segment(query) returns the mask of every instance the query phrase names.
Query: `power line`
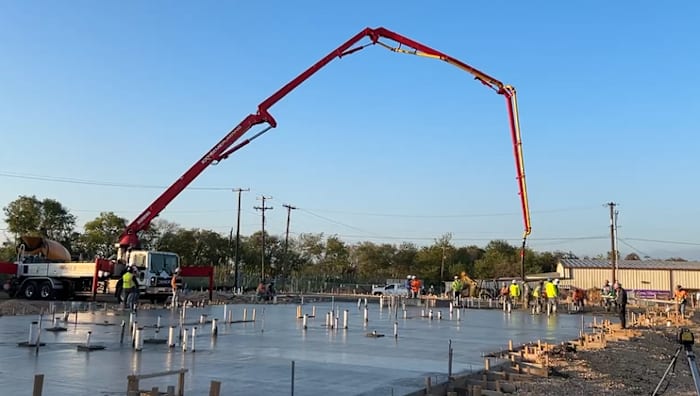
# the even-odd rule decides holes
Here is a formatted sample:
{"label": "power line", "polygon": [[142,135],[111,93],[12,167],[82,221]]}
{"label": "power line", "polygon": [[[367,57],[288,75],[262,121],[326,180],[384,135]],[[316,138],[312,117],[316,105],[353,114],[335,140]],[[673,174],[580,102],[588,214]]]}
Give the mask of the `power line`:
{"label": "power line", "polygon": [[307,214],[318,218],[334,224],[365,233],[371,234],[370,235],[374,233],[367,232],[367,231],[344,223],[339,221],[328,218],[327,217],[316,214],[308,210],[301,208],[299,208],[300,211]]}
{"label": "power line", "polygon": [[[488,213],[477,213],[461,214],[457,213],[449,214],[440,214],[432,215],[389,213],[365,212],[344,211],[340,210],[318,209],[313,209],[314,211],[321,212],[373,217],[386,217],[409,218],[468,218],[472,217],[476,218],[483,217],[495,217],[518,216],[522,214],[518,212]],[[598,207],[588,206],[584,206],[580,207],[560,208],[548,210],[532,211],[532,213],[537,213],[541,214],[548,213],[553,213],[570,212],[584,210],[589,210]]]}
{"label": "power line", "polygon": [[650,257],[650,255],[643,252],[638,249],[630,244],[624,239],[620,238],[619,241],[630,248],[637,253],[638,253],[643,257]]}
{"label": "power line", "polygon": [[[25,174],[6,172],[0,172],[0,177],[5,177],[29,180],[45,181],[62,183],[88,185],[108,187],[134,188],[147,189],[165,189],[169,186],[158,185],[138,184],[123,183],[84,179],[38,175],[30,174]],[[227,191],[231,188],[225,187],[188,187],[187,190],[214,191]]]}
{"label": "power line", "polygon": [[671,244],[685,245],[694,246],[700,246],[700,243],[692,242],[677,241],[659,240],[655,239],[637,238],[625,238],[628,240],[646,242],[662,243]]}

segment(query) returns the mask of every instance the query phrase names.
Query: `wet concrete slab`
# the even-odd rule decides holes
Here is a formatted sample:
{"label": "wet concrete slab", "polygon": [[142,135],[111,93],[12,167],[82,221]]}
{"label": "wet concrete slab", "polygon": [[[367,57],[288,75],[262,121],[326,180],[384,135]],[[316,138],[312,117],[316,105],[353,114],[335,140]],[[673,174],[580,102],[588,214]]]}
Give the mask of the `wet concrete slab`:
{"label": "wet concrete slab", "polygon": [[[304,304],[303,313],[312,314],[312,305],[316,307],[316,317],[308,319],[308,328],[304,330],[295,305],[227,305],[235,320],[241,320],[245,308],[249,321],[255,308],[256,322],[225,324],[224,305],[187,309],[186,328],[197,327],[196,352],[183,352],[179,343],[174,349],[165,344],[144,343],[142,352],[132,350],[128,325],[130,313],[117,311],[80,312],[75,325],[75,314],[70,315],[64,332],[47,332],[45,328],[53,326],[52,318],[44,316],[40,342],[47,344],[38,349],[17,346],[19,342],[27,341],[30,323],[39,320],[38,316],[0,317],[0,388],[3,394],[27,394],[31,392],[34,374],[45,374],[44,395],[66,396],[85,395],[125,395],[129,374],[145,374],[186,368],[185,395],[208,394],[210,380],[222,381],[222,395],[290,394],[292,385],[292,361],[294,361],[294,395],[399,395],[422,388],[425,376],[433,376],[433,381],[445,379],[448,368],[448,345],[451,340],[453,351],[453,373],[481,369],[483,365],[483,354],[506,348],[510,338],[516,345],[537,340],[556,342],[572,339],[578,335],[582,324],[581,316],[562,313],[550,317],[517,311],[508,314],[498,310],[462,310],[458,321],[456,313],[450,316],[448,309],[434,309],[433,320],[421,316],[421,307],[407,307],[407,316],[370,302],[368,309],[368,322],[364,323],[364,308],[354,303],[327,303]],[[135,319],[143,328],[145,339],[167,339],[169,326],[179,324],[179,313],[168,310],[139,311]],[[348,311],[348,330],[325,328],[326,314],[333,308],[339,311],[338,322],[342,328],[344,310]],[[142,380],[140,389],[150,389],[157,385],[163,392],[168,385],[176,385],[177,378],[173,376]],[[92,332],[90,344],[105,346],[104,350],[88,352],[78,350],[78,346],[85,343],[88,330]],[[198,324],[202,314],[219,320],[217,337],[211,337],[211,324]],[[127,322],[124,344],[120,344],[121,321]],[[385,337],[366,337],[373,330]],[[157,334],[155,328],[159,315],[162,327]],[[394,338],[394,323],[397,323],[398,337]],[[442,311],[442,320],[437,320],[437,311]]]}

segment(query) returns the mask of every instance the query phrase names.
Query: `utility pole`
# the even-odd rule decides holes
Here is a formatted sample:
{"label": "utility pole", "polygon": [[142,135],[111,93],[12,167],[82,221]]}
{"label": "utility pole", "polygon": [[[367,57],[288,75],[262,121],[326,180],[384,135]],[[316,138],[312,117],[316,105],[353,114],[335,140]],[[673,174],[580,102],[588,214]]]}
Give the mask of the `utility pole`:
{"label": "utility pole", "polygon": [[237,216],[236,239],[235,247],[234,266],[234,286],[237,291],[240,286],[239,273],[239,269],[240,257],[239,253],[240,239],[240,229],[241,197],[241,193],[249,191],[249,188],[246,189],[239,188],[231,190],[237,193],[238,197],[237,204]]}
{"label": "utility pole", "polygon": [[616,275],[618,269],[619,263],[619,254],[618,233],[618,217],[619,211],[615,209],[614,218],[614,241],[615,251],[614,249],[615,265],[614,270]]}
{"label": "utility pole", "polygon": [[284,256],[284,260],[282,270],[282,274],[287,269],[288,261],[287,259],[289,234],[290,222],[291,210],[295,210],[297,208],[288,204],[282,205],[287,209],[287,213],[286,230],[285,235]]}
{"label": "utility pole", "polygon": [[261,211],[262,216],[262,228],[261,237],[262,241],[261,252],[261,281],[265,281],[265,266],[264,268],[265,260],[265,214],[266,210],[272,210],[274,207],[267,207],[265,204],[266,200],[271,199],[273,197],[268,197],[261,195],[259,199],[263,202],[261,206],[255,206],[254,209]]}
{"label": "utility pole", "polygon": [[445,245],[443,245],[442,248],[441,270],[440,273],[441,281],[443,281],[445,280],[444,275],[444,270],[446,255],[445,251],[446,249]]}
{"label": "utility pole", "polygon": [[617,204],[612,201],[606,204],[609,206],[610,220],[610,225],[611,247],[611,255],[612,277],[612,284],[614,285],[616,281],[617,256],[616,245],[616,219],[615,208]]}

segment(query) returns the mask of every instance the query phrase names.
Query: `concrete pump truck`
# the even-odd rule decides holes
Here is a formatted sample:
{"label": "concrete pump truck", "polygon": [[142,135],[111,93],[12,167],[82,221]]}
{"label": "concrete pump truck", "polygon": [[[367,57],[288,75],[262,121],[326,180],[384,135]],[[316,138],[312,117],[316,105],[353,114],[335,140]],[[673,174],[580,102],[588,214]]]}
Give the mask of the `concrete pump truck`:
{"label": "concrete pump truck", "polygon": [[[5,289],[15,296],[46,299],[57,297],[69,298],[80,295],[90,295],[94,298],[98,292],[108,292],[126,266],[135,266],[139,271],[138,276],[141,286],[141,294],[147,298],[164,301],[170,292],[169,277],[176,268],[182,267],[182,275],[208,275],[212,283],[212,270],[205,270],[181,265],[179,257],[173,253],[140,250],[139,233],[148,228],[154,218],[196,178],[210,165],[218,163],[277,125],[276,121],[269,112],[271,107],[314,74],[336,58],[342,58],[374,45],[378,45],[393,52],[431,58],[445,62],[471,74],[473,78],[505,98],[516,168],[517,181],[524,224],[522,247],[524,253],[526,240],[531,230],[516,93],[514,88],[448,55],[389,30],[379,27],[362,30],[307,69],[259,104],[256,112],[247,116],[196,162],[126,227],[118,241],[116,259],[97,258],[94,262],[80,263],[70,262],[67,252],[54,253],[61,250],[54,242],[44,238],[24,239],[20,245],[16,263],[0,263],[0,272],[13,275],[12,280],[4,285]],[[266,124],[265,128],[235,145],[253,126]]]}

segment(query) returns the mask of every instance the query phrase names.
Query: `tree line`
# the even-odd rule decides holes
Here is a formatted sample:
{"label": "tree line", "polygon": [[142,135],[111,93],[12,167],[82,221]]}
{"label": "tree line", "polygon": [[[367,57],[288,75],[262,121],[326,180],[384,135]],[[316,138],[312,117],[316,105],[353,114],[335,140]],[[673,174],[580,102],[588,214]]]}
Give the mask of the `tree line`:
{"label": "tree line", "polygon": [[[409,274],[418,276],[428,284],[437,284],[463,271],[475,278],[491,278],[520,275],[520,249],[502,240],[493,240],[483,248],[475,245],[457,246],[452,242],[451,234],[440,235],[430,246],[419,246],[407,242],[392,244],[367,241],[349,244],[335,235],[305,233],[289,239],[287,246],[283,237],[265,233],[264,255],[262,251],[263,234],[259,231],[240,238],[239,261],[242,274],[251,277],[260,276],[263,256],[266,276],[290,278],[313,278],[331,282],[376,283],[389,279],[403,279]],[[115,252],[115,244],[129,221],[111,212],[103,212],[85,224],[81,233],[76,228],[76,217],[59,202],[52,199],[39,200],[34,196],[21,196],[4,207],[5,222],[15,241],[6,241],[0,249],[0,260],[13,260],[18,239],[22,235],[44,236],[62,243],[71,253],[75,261],[91,261],[97,256],[110,258]],[[163,219],[157,219],[139,236],[144,249],[175,252],[180,255],[183,266],[216,266],[219,274],[230,275],[237,243],[232,233],[225,235],[211,230],[196,228],[187,229]],[[561,252],[537,252],[527,249],[525,253],[526,273],[554,272],[558,259],[566,255]]]}

